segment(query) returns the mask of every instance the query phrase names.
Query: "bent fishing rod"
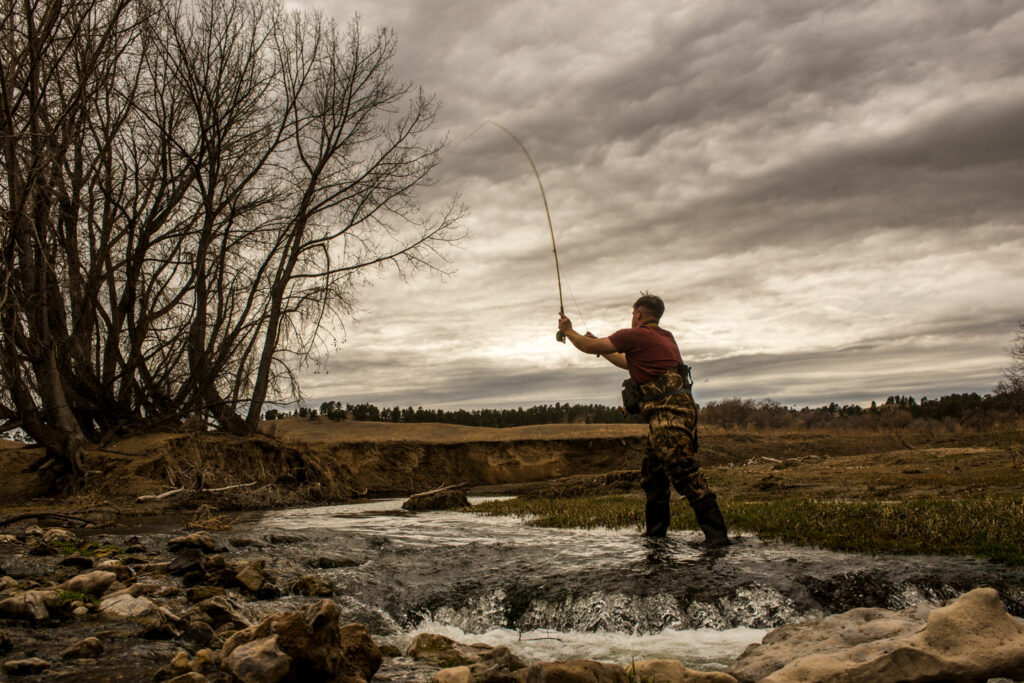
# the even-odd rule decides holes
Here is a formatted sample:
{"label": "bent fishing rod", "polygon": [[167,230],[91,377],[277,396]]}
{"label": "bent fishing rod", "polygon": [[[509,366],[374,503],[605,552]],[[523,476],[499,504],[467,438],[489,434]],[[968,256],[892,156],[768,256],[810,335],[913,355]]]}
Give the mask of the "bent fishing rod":
{"label": "bent fishing rod", "polygon": [[[555,263],[560,305],[559,314],[564,317],[564,308],[560,270],[553,226],[546,196],[539,172],[528,150],[521,140],[509,130],[500,124],[493,121],[487,121],[503,131],[512,138],[522,150],[527,158],[534,173],[541,193],[549,227]],[[565,335],[559,330],[556,334],[556,338],[560,343],[565,343]]]}

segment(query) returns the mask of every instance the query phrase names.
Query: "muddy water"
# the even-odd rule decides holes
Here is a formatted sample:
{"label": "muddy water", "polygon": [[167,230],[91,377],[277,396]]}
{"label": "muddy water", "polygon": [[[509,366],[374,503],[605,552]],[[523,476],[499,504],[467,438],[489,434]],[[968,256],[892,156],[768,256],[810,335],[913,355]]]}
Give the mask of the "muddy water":
{"label": "muddy water", "polygon": [[[367,503],[266,512],[243,519],[230,535],[271,539],[273,546],[256,551],[272,569],[286,576],[314,572],[332,583],[346,619],[366,623],[373,632],[403,647],[419,631],[441,632],[464,642],[504,644],[530,658],[557,659],[581,657],[629,662],[631,658],[675,658],[701,669],[725,667],[750,643],[759,642],[768,628],[866,605],[898,609],[920,602],[946,600],[982,584],[998,588],[1010,612],[1024,617],[1024,571],[966,558],[864,556],[800,548],[743,537],[732,547],[708,552],[696,546],[696,532],[674,532],[665,540],[640,539],[634,530],[554,530],[527,526],[522,520],[455,512],[405,513],[396,499]],[[260,604],[260,611],[277,611],[300,599],[292,597]]]}

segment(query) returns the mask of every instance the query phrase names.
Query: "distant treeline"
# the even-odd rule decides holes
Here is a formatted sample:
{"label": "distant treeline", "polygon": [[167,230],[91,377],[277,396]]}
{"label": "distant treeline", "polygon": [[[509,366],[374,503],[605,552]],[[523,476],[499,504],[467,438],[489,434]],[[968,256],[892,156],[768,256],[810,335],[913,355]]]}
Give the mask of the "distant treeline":
{"label": "distant treeline", "polygon": [[[1008,394],[983,395],[965,392],[932,399],[898,395],[890,396],[880,406],[874,401],[868,409],[858,405],[841,405],[834,403],[816,408],[787,407],[771,399],[747,399],[733,398],[709,402],[701,408],[702,424],[731,428],[755,428],[760,429],[841,427],[875,429],[942,424],[950,427],[985,428],[1020,417],[1021,404]],[[321,403],[319,410],[301,407],[295,412],[268,410],[264,418],[270,420],[293,416],[315,419],[321,418],[402,423],[430,422],[485,427],[510,427],[543,424],[576,424],[641,422],[638,417],[625,415],[621,408],[598,404],[576,405],[558,403],[528,407],[448,411],[437,409],[405,407],[380,408],[371,404],[344,404],[334,401]]]}

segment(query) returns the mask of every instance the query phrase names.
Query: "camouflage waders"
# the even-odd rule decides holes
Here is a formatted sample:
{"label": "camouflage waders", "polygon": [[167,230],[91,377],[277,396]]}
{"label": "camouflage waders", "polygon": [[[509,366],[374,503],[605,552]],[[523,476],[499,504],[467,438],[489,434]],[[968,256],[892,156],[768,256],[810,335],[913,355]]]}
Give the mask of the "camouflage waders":
{"label": "camouflage waders", "polygon": [[649,425],[648,444],[641,468],[641,485],[647,495],[646,512],[647,528],[645,536],[664,536],[669,526],[670,485],[687,498],[710,545],[728,545],[726,529],[715,495],[709,488],[707,480],[699,471],[696,455],[698,447],[697,429],[698,409],[690,393],[685,390],[685,379],[679,371],[673,368],[651,381],[640,386],[642,415]]}

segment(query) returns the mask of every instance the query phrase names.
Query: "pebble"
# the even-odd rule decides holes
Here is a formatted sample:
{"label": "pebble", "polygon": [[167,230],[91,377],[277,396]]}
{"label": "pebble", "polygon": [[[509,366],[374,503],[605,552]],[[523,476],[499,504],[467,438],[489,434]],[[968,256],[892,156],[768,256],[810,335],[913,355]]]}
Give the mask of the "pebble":
{"label": "pebble", "polygon": [[9,660],[3,663],[3,669],[6,674],[15,676],[36,674],[41,672],[50,668],[50,663],[37,657],[17,660]]}

